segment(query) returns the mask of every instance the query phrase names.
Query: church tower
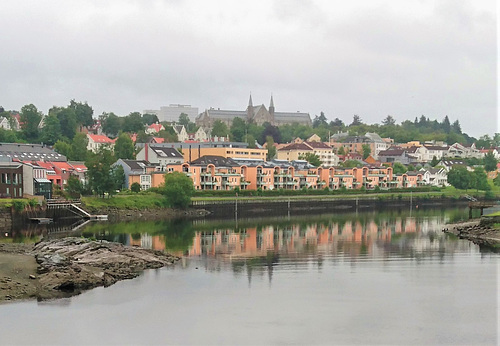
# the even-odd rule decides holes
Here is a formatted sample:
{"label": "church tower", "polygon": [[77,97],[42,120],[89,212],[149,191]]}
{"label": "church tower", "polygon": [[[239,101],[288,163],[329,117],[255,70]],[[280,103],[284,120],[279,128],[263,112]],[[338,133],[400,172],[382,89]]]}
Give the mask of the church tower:
{"label": "church tower", "polygon": [[253,106],[252,97],[250,93],[248,108],[247,109],[247,122],[250,122],[254,117],[254,110]]}
{"label": "church tower", "polygon": [[276,122],[274,120],[274,116],[275,110],[273,98],[272,94],[271,93],[271,98],[270,102],[269,111],[270,114],[272,119],[272,123]]}

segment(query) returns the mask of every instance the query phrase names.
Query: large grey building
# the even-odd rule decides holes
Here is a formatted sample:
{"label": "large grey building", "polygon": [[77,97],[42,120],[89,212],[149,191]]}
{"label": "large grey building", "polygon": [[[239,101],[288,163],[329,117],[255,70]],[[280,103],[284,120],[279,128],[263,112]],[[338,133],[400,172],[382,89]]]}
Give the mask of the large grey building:
{"label": "large grey building", "polygon": [[163,106],[158,110],[144,110],[142,114],[153,114],[157,115],[159,122],[178,122],[179,116],[183,113],[187,114],[190,119],[193,123],[198,115],[198,108],[190,105],[175,104],[171,104],[168,106]]}
{"label": "large grey building", "polygon": [[233,110],[207,109],[196,118],[196,125],[201,126],[207,129],[211,129],[213,125],[214,121],[218,120],[230,126],[235,118],[240,118],[245,121],[254,123],[258,125],[268,122],[272,125],[280,126],[286,124],[295,124],[311,126],[312,122],[309,114],[300,112],[279,112],[275,111],[274,101],[272,95],[271,98],[269,108],[266,108],[264,104],[256,106],[253,106],[252,96],[250,95],[248,107],[246,111],[239,110],[235,111]]}

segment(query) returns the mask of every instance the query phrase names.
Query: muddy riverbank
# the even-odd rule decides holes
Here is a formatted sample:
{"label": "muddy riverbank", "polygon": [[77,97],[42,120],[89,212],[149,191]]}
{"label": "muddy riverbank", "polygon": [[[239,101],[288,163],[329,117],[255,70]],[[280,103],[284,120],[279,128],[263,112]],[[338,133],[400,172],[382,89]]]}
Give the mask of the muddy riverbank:
{"label": "muddy riverbank", "polygon": [[482,223],[480,219],[474,219],[465,222],[452,224],[448,224],[443,230],[443,232],[453,234],[462,239],[465,239],[471,241],[477,245],[486,246],[494,248],[500,248],[500,230],[494,228],[489,225]]}
{"label": "muddy riverbank", "polygon": [[135,247],[128,247],[121,244],[102,241],[93,241],[82,238],[64,238],[41,242],[35,245],[25,244],[0,244],[0,303],[10,301],[32,299],[42,300],[66,297],[76,295],[86,290],[101,286],[109,286],[121,280],[135,278],[145,269],[158,268],[174,264],[180,258],[162,252]]}

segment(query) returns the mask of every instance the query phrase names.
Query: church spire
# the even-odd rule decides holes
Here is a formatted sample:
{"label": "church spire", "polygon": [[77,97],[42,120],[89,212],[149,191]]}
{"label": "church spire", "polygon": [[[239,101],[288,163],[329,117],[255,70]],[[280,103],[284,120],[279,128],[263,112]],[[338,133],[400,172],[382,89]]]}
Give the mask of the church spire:
{"label": "church spire", "polygon": [[254,115],[254,109],[252,99],[251,93],[250,92],[249,103],[249,104],[247,108],[247,122],[249,122],[253,119]]}
{"label": "church spire", "polygon": [[269,112],[273,119],[274,122],[274,116],[275,110],[273,98],[273,95],[271,94],[270,106],[269,107]]}

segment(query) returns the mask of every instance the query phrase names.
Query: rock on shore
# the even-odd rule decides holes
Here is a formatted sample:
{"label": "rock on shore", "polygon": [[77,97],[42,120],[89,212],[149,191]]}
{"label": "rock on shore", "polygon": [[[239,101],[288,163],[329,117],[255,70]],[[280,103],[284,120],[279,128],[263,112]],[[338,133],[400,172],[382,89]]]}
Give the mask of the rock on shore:
{"label": "rock on shore", "polygon": [[[30,295],[16,295],[15,290],[8,296],[16,299],[35,297],[40,300],[72,296],[80,293],[85,290],[100,286],[109,286],[121,280],[135,278],[145,269],[156,268],[171,265],[180,258],[162,252],[135,247],[128,247],[121,244],[104,241],[93,241],[82,238],[64,238],[40,242],[28,252],[36,259],[37,266],[36,273],[30,274],[30,289],[25,289]],[[3,253],[4,259],[9,254]],[[6,301],[11,299],[3,297]]]}
{"label": "rock on shore", "polygon": [[481,224],[480,220],[473,220],[465,222],[454,224],[447,225],[443,232],[454,234],[460,238],[469,240],[478,245],[482,245],[490,247],[496,247],[500,246],[500,230],[491,227],[487,225]]}

